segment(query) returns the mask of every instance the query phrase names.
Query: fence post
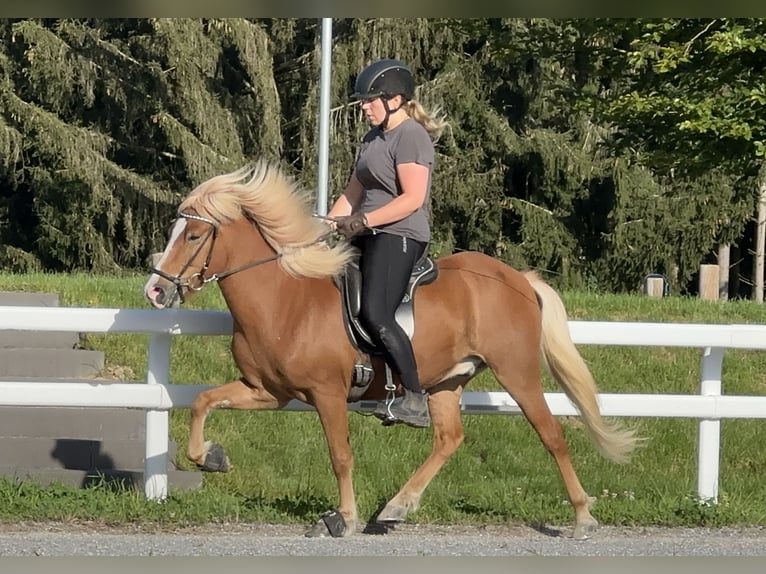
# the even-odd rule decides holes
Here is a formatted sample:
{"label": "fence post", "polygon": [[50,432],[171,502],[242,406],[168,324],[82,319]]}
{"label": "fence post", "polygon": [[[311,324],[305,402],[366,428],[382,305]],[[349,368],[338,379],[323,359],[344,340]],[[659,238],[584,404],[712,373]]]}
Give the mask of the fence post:
{"label": "fence post", "polygon": [[[718,495],[720,448],[720,419],[704,419],[699,422],[698,443],[698,495],[701,500],[717,503]],[[722,389],[722,365],[724,352],[724,348],[708,347],[704,350],[702,361],[701,370],[700,395],[705,396],[720,396]]]}
{"label": "fence post", "polygon": [[[147,410],[145,415],[146,431],[144,485],[146,497],[151,500],[164,500],[168,494],[168,476],[169,414],[167,410]],[[150,336],[148,355],[147,383],[167,385],[169,381],[170,361],[170,353],[172,334],[154,334]]]}
{"label": "fence post", "polygon": [[667,279],[664,275],[654,273],[646,276],[644,280],[644,293],[651,297],[663,297],[669,294],[669,285]]}
{"label": "fence post", "polygon": [[719,278],[720,270],[718,264],[706,264],[700,266],[699,281],[699,297],[704,300],[710,300],[714,301],[719,299],[719,289],[720,291]]}

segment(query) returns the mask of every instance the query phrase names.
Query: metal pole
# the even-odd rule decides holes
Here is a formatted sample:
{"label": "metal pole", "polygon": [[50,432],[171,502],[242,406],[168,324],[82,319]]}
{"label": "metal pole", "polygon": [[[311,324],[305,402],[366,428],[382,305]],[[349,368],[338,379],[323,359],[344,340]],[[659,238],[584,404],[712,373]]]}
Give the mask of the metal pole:
{"label": "metal pole", "polygon": [[319,110],[319,146],[317,199],[316,212],[320,215],[326,215],[328,210],[328,182],[329,160],[329,131],[330,97],[332,44],[332,18],[322,18],[321,47],[320,105]]}

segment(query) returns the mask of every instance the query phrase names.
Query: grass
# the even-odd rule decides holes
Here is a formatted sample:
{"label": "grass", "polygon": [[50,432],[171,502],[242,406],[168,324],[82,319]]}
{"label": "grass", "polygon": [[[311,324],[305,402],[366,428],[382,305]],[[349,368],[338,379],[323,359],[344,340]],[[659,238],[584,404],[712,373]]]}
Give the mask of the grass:
{"label": "grass", "polygon": [[[313,412],[215,412],[208,418],[206,437],[224,445],[235,467],[231,473],[206,475],[201,491],[172,493],[162,505],[145,500],[142,492],[101,484],[81,490],[0,479],[0,520],[93,520],[109,523],[175,526],[216,522],[309,523],[336,504],[336,489],[321,428]],[[712,526],[735,525],[766,525],[766,491],[763,487],[766,459],[762,446],[763,422],[748,420],[723,420],[719,505],[700,504],[696,497],[697,421],[684,419],[624,418],[625,423],[636,428],[648,441],[628,465],[616,465],[599,458],[574,417],[561,419],[580,480],[597,501],[592,512],[602,523],[620,525]],[[465,442],[425,492],[420,510],[409,517],[412,522],[455,524],[540,523],[569,524],[573,515],[554,464],[523,417],[465,415]],[[355,483],[361,519],[370,520],[426,457],[430,447],[430,432],[399,426],[384,429],[375,418],[361,414],[351,414],[351,440],[355,455]],[[586,346],[579,347],[604,392],[697,393],[701,352],[693,349]],[[652,299],[636,295],[609,295],[576,292],[563,294],[572,319],[593,320],[732,323],[760,323],[764,307],[747,301],[714,303],[684,298]],[[39,275],[0,275],[0,289],[57,292],[64,306],[146,308],[141,289],[145,276]],[[172,346],[171,375],[173,382],[218,384],[239,376],[230,356],[227,337],[177,337]],[[146,335],[87,335],[83,345],[104,351],[108,370],[129,380],[146,377]],[[728,350],[724,362],[724,393],[761,395],[766,389],[766,353]],[[188,413],[184,410],[171,411],[171,434],[181,452],[185,451]],[[188,308],[226,308],[218,290],[212,286],[188,303]],[[472,381],[469,390],[500,390],[490,375]],[[547,391],[556,388],[547,377],[544,383]],[[181,468],[192,468],[184,459],[178,460]]]}

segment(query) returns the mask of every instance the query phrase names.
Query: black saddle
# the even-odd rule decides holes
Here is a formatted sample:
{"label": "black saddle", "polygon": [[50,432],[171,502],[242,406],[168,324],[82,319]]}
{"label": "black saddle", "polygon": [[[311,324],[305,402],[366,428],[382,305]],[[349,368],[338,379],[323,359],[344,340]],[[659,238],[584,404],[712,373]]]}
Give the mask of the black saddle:
{"label": "black saddle", "polygon": [[[361,291],[362,279],[357,260],[347,264],[339,283],[343,302],[344,320],[347,332],[352,342],[360,351],[371,354],[381,354],[358,318],[361,307]],[[396,312],[396,321],[412,339],[414,332],[414,294],[417,286],[432,283],[438,276],[438,268],[433,260],[429,256],[424,256],[416,263],[411,274],[407,289]]]}

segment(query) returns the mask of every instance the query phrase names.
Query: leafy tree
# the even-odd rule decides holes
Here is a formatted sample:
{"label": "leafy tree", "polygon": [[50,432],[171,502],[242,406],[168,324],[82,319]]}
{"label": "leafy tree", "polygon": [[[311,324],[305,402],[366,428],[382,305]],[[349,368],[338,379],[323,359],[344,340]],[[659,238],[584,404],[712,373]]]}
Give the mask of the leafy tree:
{"label": "leafy tree", "polygon": [[[620,252],[609,237],[620,225],[628,194],[649,184],[657,186],[642,170],[626,161],[618,161],[603,144],[609,137],[607,130],[593,122],[589,112],[576,106],[585,94],[599,92],[598,79],[590,72],[601,67],[597,55],[582,47],[589,35],[581,28],[587,21],[532,19],[489,19],[463,22],[466,32],[482,50],[485,67],[481,73],[486,80],[494,110],[502,111],[508,131],[506,151],[497,159],[503,165],[502,233],[509,252],[517,253],[525,264],[551,272],[550,278],[570,286],[579,285],[609,289],[637,289],[644,274],[656,270],[657,257],[649,253]],[[609,273],[606,269],[624,256],[625,260],[620,273]]]}
{"label": "leafy tree", "polygon": [[755,181],[766,157],[766,81],[763,76],[766,59],[766,19],[717,19],[603,20],[596,23],[594,44],[599,51],[608,44],[608,64],[602,68],[604,88],[598,93],[595,108],[601,118],[615,126],[613,141],[620,149],[628,149],[636,160],[661,175],[668,189],[689,190],[689,181],[704,175],[704,187],[679,197],[678,205],[688,205],[688,200],[696,203],[697,221],[691,221],[686,233],[705,234],[698,239],[711,251],[719,244],[725,246],[742,238],[744,229],[754,210],[759,190]]}

